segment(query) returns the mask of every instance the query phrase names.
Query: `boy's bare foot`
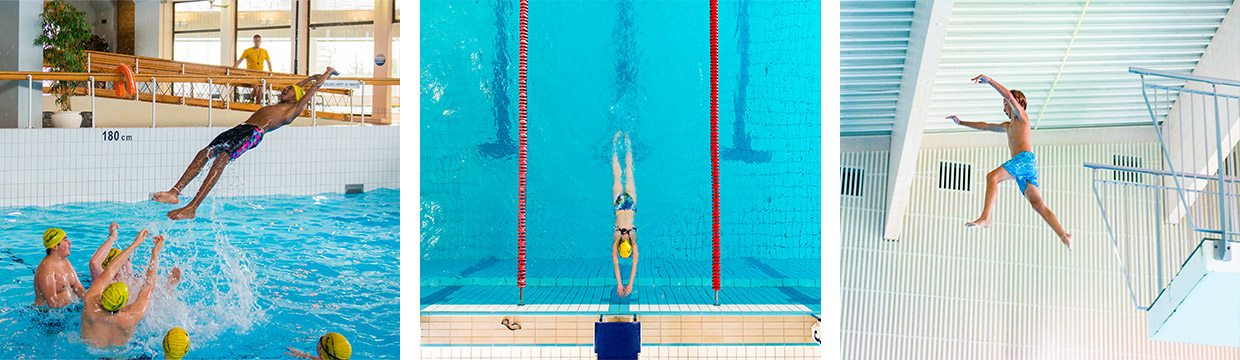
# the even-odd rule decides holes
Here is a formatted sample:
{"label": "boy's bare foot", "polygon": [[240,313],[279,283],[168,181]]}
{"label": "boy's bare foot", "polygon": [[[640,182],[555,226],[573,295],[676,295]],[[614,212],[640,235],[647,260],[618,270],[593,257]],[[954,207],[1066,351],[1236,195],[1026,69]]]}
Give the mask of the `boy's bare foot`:
{"label": "boy's bare foot", "polygon": [[162,203],[169,204],[175,204],[179,203],[178,194],[167,191],[163,191],[152,194],[152,200]]}
{"label": "boy's bare foot", "polygon": [[1073,237],[1071,234],[1067,234],[1065,237],[1061,238],[1061,242],[1065,244],[1070,252],[1073,250]]}
{"label": "boy's bare foot", "polygon": [[969,228],[976,227],[988,228],[992,225],[991,224],[990,220],[979,219],[972,222],[965,223],[966,227],[971,227]]}
{"label": "boy's bare foot", "polygon": [[172,210],[167,213],[167,217],[172,220],[192,219],[195,218],[196,213],[196,209],[188,206],[183,208]]}

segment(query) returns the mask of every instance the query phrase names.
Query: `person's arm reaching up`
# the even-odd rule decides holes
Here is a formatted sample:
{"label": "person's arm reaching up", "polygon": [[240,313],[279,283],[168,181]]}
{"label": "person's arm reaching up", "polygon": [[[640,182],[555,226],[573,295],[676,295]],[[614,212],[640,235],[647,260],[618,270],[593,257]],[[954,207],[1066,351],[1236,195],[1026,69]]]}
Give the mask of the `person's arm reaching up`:
{"label": "person's arm reaching up", "polygon": [[304,89],[304,95],[297,105],[298,112],[300,112],[310,101],[314,94],[335,71],[333,68],[329,67],[322,75],[315,79],[313,84]]}
{"label": "person's arm reaching up", "polygon": [[[105,284],[110,284],[113,278],[124,266],[106,267],[98,279],[92,279],[92,287],[87,292],[87,296],[92,296],[101,294],[106,286]],[[112,262],[123,263],[127,261],[134,250],[143,243],[149,232],[148,230],[144,229],[137,236],[134,242],[114,258]]]}
{"label": "person's arm reaching up", "polygon": [[631,295],[632,291],[632,286],[635,279],[635,274],[636,274],[639,255],[637,242],[634,240],[629,240],[632,245],[632,255],[633,261],[631,271],[630,278],[624,290],[624,295]]}
{"label": "person's arm reaching up", "polygon": [[980,122],[972,122],[962,121],[955,115],[945,117],[952,120],[959,125],[979,130],[997,132],[1006,132],[1009,124],[1010,123],[1006,122],[999,124],[995,124]]}
{"label": "person's arm reaching up", "polygon": [[979,75],[971,80],[980,84],[987,84],[992,86],[1004,99],[1007,104],[1015,111],[1016,111],[1020,119],[1028,120],[1028,116],[1025,111],[1023,106],[1021,106],[1011,91],[989,77],[985,75]]}
{"label": "person's arm reaching up", "polygon": [[129,324],[137,324],[145,315],[148,309],[152,293],[158,280],[158,273],[157,269],[159,260],[159,255],[162,250],[165,240],[164,235],[158,235],[153,237],[154,241],[154,247],[152,250],[150,262],[147,267],[145,278],[145,282],[142,287],[137,298],[133,304],[125,307],[120,313]]}
{"label": "person's arm reaching up", "polygon": [[624,294],[623,284],[620,272],[618,256],[618,248],[619,240],[615,240],[617,241],[613,241],[612,251],[612,255],[614,271],[616,279],[617,289],[618,295],[623,296]]}
{"label": "person's arm reaching up", "polygon": [[114,221],[109,227],[110,235],[100,247],[93,254],[89,261],[89,269],[92,281],[94,281],[103,271],[102,263],[106,258],[118,236],[118,224]]}

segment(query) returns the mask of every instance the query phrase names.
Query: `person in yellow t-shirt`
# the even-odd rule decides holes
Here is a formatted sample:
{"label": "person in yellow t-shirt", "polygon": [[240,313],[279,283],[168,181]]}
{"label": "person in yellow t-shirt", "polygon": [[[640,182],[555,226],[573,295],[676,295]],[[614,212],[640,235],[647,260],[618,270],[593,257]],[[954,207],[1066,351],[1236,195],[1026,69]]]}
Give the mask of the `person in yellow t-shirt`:
{"label": "person in yellow t-shirt", "polygon": [[[272,71],[272,67],[268,52],[260,47],[262,41],[261,36],[256,34],[253,38],[254,47],[250,48],[246,48],[242,53],[240,58],[236,60],[233,66],[237,67],[242,61],[246,61],[246,69],[260,71]],[[261,84],[255,84],[252,88],[252,94],[261,94],[263,90]],[[253,103],[258,103],[260,96],[252,96]],[[266,68],[263,67],[265,61]]]}

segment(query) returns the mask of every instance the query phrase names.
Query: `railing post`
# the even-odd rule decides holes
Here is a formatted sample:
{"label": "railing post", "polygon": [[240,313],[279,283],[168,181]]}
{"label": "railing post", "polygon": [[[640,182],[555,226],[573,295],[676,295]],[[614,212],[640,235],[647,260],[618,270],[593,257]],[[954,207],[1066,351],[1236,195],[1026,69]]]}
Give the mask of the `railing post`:
{"label": "railing post", "polygon": [[[89,79],[89,87],[91,103],[91,114],[92,112],[91,128],[96,128],[97,114],[95,110],[95,85],[94,76],[92,75]],[[88,60],[89,58],[89,52],[88,54]]]}
{"label": "railing post", "polygon": [[[33,79],[31,75],[27,75],[28,85],[29,90],[28,99],[28,104],[31,113],[28,117],[28,128],[33,129],[34,120],[30,118],[35,112],[33,97]],[[41,105],[38,112],[41,119]]]}
{"label": "railing post", "polygon": [[151,127],[154,128],[156,127],[156,89],[157,85],[156,78],[152,76],[151,80],[152,88],[151,87],[152,105],[151,111],[152,117],[152,123]]}
{"label": "railing post", "polygon": [[208,102],[208,127],[212,127],[213,100],[211,92],[212,84],[212,79],[207,77],[208,90],[207,94]]}
{"label": "railing post", "polygon": [[320,98],[317,92],[316,93],[310,104],[310,112],[312,119],[312,126],[317,126],[317,116],[316,111],[317,105],[315,100],[314,102],[314,99],[318,99]]}
{"label": "railing post", "polygon": [[[360,116],[359,127],[364,125],[365,116],[364,112],[366,107],[365,104],[365,84],[364,80],[359,80],[361,92],[361,99],[359,103],[360,109]],[[372,103],[373,105],[373,100]]]}
{"label": "railing post", "polygon": [[1224,182],[1224,160],[1227,156],[1222,147],[1222,130],[1219,113],[1217,84],[1211,84],[1213,92],[1214,114],[1214,119],[1216,127],[1216,156],[1218,167],[1217,171],[1218,181],[1218,206],[1220,222],[1220,233],[1221,237],[1219,243],[1215,245],[1215,259],[1223,261],[1230,261],[1231,257],[1230,250],[1230,245],[1228,241],[1228,225],[1226,195],[1226,182]]}
{"label": "railing post", "polygon": [[267,83],[266,79],[261,79],[261,88],[262,90],[257,94],[254,96],[261,96],[261,99],[259,100],[258,101],[260,105],[265,106],[266,104],[266,98],[265,93],[267,85]]}

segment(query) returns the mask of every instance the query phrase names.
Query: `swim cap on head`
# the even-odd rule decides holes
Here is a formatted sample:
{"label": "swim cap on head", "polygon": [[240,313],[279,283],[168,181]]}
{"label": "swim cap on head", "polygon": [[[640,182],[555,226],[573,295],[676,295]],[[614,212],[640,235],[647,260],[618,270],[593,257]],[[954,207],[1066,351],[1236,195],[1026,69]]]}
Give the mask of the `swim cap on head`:
{"label": "swim cap on head", "polygon": [[65,232],[61,229],[57,228],[50,228],[45,231],[43,238],[43,244],[45,245],[45,249],[49,249],[56,246],[67,236]]}
{"label": "swim cap on head", "polygon": [[325,360],[348,360],[351,356],[351,346],[345,337],[338,333],[333,332],[325,335],[320,338],[318,343],[317,350],[318,356]]}
{"label": "swim cap on head", "polygon": [[174,327],[166,333],[165,337],[162,344],[166,359],[173,360],[178,360],[185,356],[189,349],[190,343],[187,333],[181,327]]}
{"label": "swim cap on head", "polygon": [[102,263],[102,267],[105,268],[109,265],[114,258],[121,252],[119,249],[115,248],[111,248],[108,254]]}
{"label": "swim cap on head", "polygon": [[292,85],[293,90],[294,89],[295,94],[295,98],[298,102],[304,95],[304,91],[300,86],[296,85]]}
{"label": "swim cap on head", "polygon": [[126,303],[128,299],[128,292],[127,285],[122,282],[115,282],[103,290],[101,301],[103,308],[111,312],[115,312],[122,308]]}
{"label": "swim cap on head", "polygon": [[619,253],[622,258],[629,258],[632,253],[632,248],[630,244],[629,240],[621,240],[621,242],[619,245]]}

